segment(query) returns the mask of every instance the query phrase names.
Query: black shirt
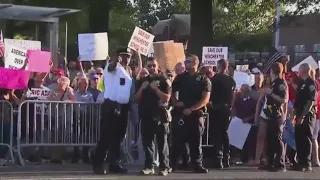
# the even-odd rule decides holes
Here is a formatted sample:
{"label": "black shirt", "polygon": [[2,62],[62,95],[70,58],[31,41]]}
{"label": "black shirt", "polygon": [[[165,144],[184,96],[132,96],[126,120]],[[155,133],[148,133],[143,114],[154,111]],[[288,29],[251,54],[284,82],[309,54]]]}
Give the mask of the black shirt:
{"label": "black shirt", "polygon": [[216,74],[212,79],[211,81],[212,85],[212,90],[210,100],[212,103],[212,105],[227,105],[231,106],[233,100],[234,92],[236,85],[236,84],[233,78],[230,76],[226,74],[222,73],[218,74]]}
{"label": "black shirt", "polygon": [[[288,88],[287,84],[285,80],[281,78],[276,78],[272,83],[272,87],[271,85],[272,90],[272,94],[279,96],[280,98],[284,98],[286,97],[288,92]],[[270,95],[268,96],[267,97],[267,105],[277,105],[275,106],[279,107],[283,104],[282,103],[276,100]]]}
{"label": "black shirt", "polygon": [[173,93],[178,92],[178,97],[179,101],[183,103],[185,108],[189,108],[197,103],[201,100],[203,91],[204,92],[211,92],[211,83],[209,79],[205,76],[199,73],[197,73],[193,76],[188,73],[189,72],[185,72],[175,77],[172,85],[172,89]]}
{"label": "black shirt", "polygon": [[[160,99],[154,90],[149,85],[147,88],[142,91],[142,96],[140,100],[139,107],[139,115],[142,117],[146,116],[150,117],[151,116],[157,115],[160,105]],[[138,91],[142,84],[147,80],[150,84],[155,81],[158,81],[159,85],[158,88],[163,92],[166,94],[170,94],[171,92],[171,83],[169,83],[169,79],[163,75],[157,75],[153,77],[152,78],[149,74],[147,77],[140,79],[136,81],[136,92]]]}
{"label": "black shirt", "polygon": [[[305,80],[304,80],[303,84],[297,89],[296,93],[296,97],[294,107],[295,112],[297,116],[302,116],[304,108],[304,107],[308,101],[311,101],[316,102],[317,98],[317,87],[316,83],[313,79],[309,78]],[[316,105],[314,105],[311,110],[311,111],[316,112]]]}

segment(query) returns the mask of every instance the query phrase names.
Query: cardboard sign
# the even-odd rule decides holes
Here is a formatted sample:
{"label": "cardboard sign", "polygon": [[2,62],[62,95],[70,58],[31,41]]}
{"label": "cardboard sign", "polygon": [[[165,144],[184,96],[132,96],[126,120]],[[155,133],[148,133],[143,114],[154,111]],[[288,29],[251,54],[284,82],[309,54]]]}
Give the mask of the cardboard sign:
{"label": "cardboard sign", "polygon": [[164,72],[167,70],[174,70],[175,65],[180,62],[184,62],[186,59],[184,51],[184,48],[182,43],[178,43],[166,42],[164,43],[155,43],[153,44],[155,52],[156,59],[157,59],[160,66],[160,69]]}
{"label": "cardboard sign", "polygon": [[26,58],[27,58],[27,50],[22,49],[22,48],[11,46],[9,50],[9,51],[6,52],[7,55],[5,61],[5,68],[12,69],[20,69],[24,66]]}
{"label": "cardboard sign", "polygon": [[246,84],[250,86],[254,85],[255,81],[254,75],[253,74],[249,74],[245,72],[238,71],[234,71],[234,77],[233,75],[234,80],[236,83],[236,89],[240,89],[243,84]]}
{"label": "cardboard sign", "polygon": [[46,51],[34,50],[29,50],[27,51],[28,63],[28,70],[32,72],[50,72],[50,65],[51,53]]}
{"label": "cardboard sign", "polygon": [[27,71],[10,69],[2,68],[0,66],[0,88],[11,89],[23,89],[27,87],[29,78],[29,72]]}
{"label": "cardboard sign", "polygon": [[247,72],[249,68],[249,65],[236,65],[236,70],[239,71],[243,72]]}
{"label": "cardboard sign", "polygon": [[307,63],[308,64],[314,69],[318,69],[319,68],[318,64],[314,59],[312,56],[309,56],[302,61],[293,67],[292,70],[294,72],[298,72],[299,70],[300,65]]}
{"label": "cardboard sign", "polygon": [[227,60],[228,58],[228,47],[203,47],[202,58],[202,62],[211,66],[215,66],[217,65],[217,61],[223,59]]}
{"label": "cardboard sign", "polygon": [[46,100],[49,95],[50,95],[50,91],[49,89],[33,88],[31,90],[30,97],[35,97],[39,100]]}
{"label": "cardboard sign", "polygon": [[153,45],[152,44],[154,37],[155,36],[142,29],[138,27],[136,27],[129,42],[128,47],[142,54],[143,55],[147,56],[151,45]]}
{"label": "cardboard sign", "polygon": [[9,51],[11,47],[11,46],[20,48],[26,50],[41,50],[41,42],[39,41],[26,40],[10,39],[4,39],[5,49],[5,57],[7,56],[6,52],[10,52]]}
{"label": "cardboard sign", "polygon": [[108,35],[105,31],[104,33],[92,33],[82,34],[78,34],[78,45],[80,60],[83,61],[102,60],[106,59],[108,55]]}
{"label": "cardboard sign", "polygon": [[[148,53],[148,57],[154,57],[155,55],[155,51],[153,45],[152,46],[151,45]],[[158,41],[153,43],[153,44],[158,43],[163,43],[167,42],[174,43],[174,40],[170,40],[168,41]]]}

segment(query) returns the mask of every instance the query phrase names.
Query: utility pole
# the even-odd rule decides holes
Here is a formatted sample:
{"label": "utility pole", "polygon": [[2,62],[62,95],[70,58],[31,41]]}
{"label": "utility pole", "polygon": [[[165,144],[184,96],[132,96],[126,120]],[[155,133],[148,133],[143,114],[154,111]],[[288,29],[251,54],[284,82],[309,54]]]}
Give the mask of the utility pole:
{"label": "utility pole", "polygon": [[280,30],[279,25],[280,27],[280,23],[281,9],[281,5],[280,0],[276,0],[276,20],[275,33],[275,37],[274,46],[278,51],[279,46]]}

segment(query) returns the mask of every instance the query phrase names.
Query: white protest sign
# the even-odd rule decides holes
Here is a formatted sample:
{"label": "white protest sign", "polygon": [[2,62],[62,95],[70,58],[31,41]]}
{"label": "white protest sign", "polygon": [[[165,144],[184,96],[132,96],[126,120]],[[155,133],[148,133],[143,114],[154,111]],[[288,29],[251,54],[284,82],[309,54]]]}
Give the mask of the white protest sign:
{"label": "white protest sign", "polygon": [[78,34],[78,45],[80,60],[82,61],[101,60],[105,60],[108,55],[108,35],[105,31],[104,33],[94,33]]}
{"label": "white protest sign", "polygon": [[216,66],[218,60],[223,59],[227,60],[228,58],[228,47],[203,47],[202,58],[202,62],[205,64],[212,66]]}
{"label": "white protest sign", "polygon": [[27,57],[27,50],[20,48],[11,46],[9,50],[8,48],[8,51],[6,51],[7,54],[5,62],[5,68],[12,69],[20,69],[24,66],[25,62],[25,60]]}
{"label": "white protest sign", "polygon": [[29,96],[33,98],[37,98],[37,100],[47,100],[48,95],[49,97],[50,91],[49,89],[35,88],[31,88],[31,92]]}
{"label": "white protest sign", "polygon": [[[9,60],[8,59],[8,55],[10,54],[11,50],[13,47],[22,49],[23,50],[41,50],[41,42],[39,41],[26,40],[10,39],[4,39],[5,49],[5,66],[7,69],[9,65],[13,67],[11,68],[16,67],[14,68],[17,69],[21,69],[22,65],[23,66],[25,58],[24,60],[23,58],[23,62],[21,66],[15,67],[12,63],[12,59],[9,58]],[[8,61],[6,60],[11,61],[10,62],[6,62]],[[27,68],[26,69],[27,71]]]}
{"label": "white protest sign", "polygon": [[136,51],[137,51],[143,55],[147,56],[148,54],[148,52],[153,43],[154,35],[153,35],[142,29],[138,27],[136,27],[129,42],[128,47]]}
{"label": "white protest sign", "polygon": [[251,125],[249,124],[244,124],[242,120],[237,117],[233,117],[229,124],[228,133],[230,144],[235,147],[241,150],[242,150],[245,143],[248,135],[250,131],[251,127]]}
{"label": "white protest sign", "polygon": [[[147,56],[150,57],[154,57],[154,52],[155,54],[154,47],[152,44],[149,49],[148,54]],[[169,40],[167,41],[161,41],[153,42],[153,44],[160,43],[166,43],[167,42],[174,43],[174,40]]]}
{"label": "white protest sign", "polygon": [[243,84],[248,84],[250,86],[254,85],[255,81],[254,83],[254,76],[253,74],[249,74],[245,72],[238,71],[234,71],[234,77],[233,75],[234,80],[236,83],[236,89],[240,89]]}
{"label": "white protest sign", "polygon": [[308,57],[293,67],[292,70],[294,72],[298,72],[299,70],[300,65],[304,64],[305,63],[309,64],[313,69],[317,69],[319,68],[318,64],[314,59],[312,56],[308,56]]}
{"label": "white protest sign", "polygon": [[236,70],[239,71],[245,72],[249,69],[249,65],[236,65]]}

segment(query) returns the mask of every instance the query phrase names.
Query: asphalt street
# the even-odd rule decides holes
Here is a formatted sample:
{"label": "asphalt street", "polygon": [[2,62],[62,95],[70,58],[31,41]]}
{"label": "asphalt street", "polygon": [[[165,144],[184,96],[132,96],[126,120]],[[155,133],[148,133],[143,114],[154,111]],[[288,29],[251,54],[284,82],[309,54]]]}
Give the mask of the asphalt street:
{"label": "asphalt street", "polygon": [[130,166],[128,167],[130,171],[127,175],[109,175],[101,176],[92,174],[91,166],[87,165],[76,165],[72,164],[56,165],[52,165],[47,164],[43,165],[29,166],[22,167],[16,166],[0,167],[0,180],[110,180],[141,180],[160,179],[171,180],[175,179],[179,180],[214,179],[228,180],[226,179],[235,180],[249,180],[253,179],[258,180],[268,179],[287,180],[293,180],[297,179],[302,180],[311,180],[320,179],[320,168],[314,168],[312,172],[304,173],[300,172],[288,171],[284,173],[282,172],[275,172],[260,171],[255,168],[242,166],[234,167],[224,170],[210,170],[208,174],[195,174],[188,172],[177,172],[169,175],[165,177],[159,176],[142,176],[138,173],[140,169],[136,166]]}

